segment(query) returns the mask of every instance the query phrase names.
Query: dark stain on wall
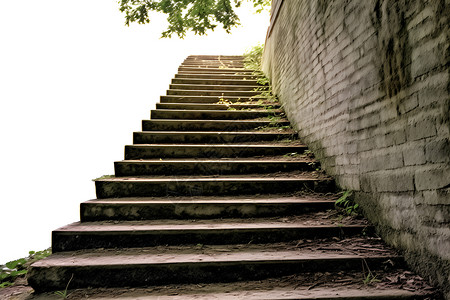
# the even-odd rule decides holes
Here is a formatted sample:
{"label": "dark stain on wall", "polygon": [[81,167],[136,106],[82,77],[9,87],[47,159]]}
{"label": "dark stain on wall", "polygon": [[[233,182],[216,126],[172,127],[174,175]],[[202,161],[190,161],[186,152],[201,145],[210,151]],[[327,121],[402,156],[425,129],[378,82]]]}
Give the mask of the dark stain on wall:
{"label": "dark stain on wall", "polygon": [[411,74],[410,70],[411,62],[411,50],[405,18],[405,11],[407,7],[405,1],[391,0],[377,0],[374,5],[372,21],[377,33],[378,43],[377,47],[380,61],[377,63],[380,67],[379,72],[381,80],[380,88],[384,91],[387,97],[392,97],[398,94],[402,90],[408,87],[411,82]]}

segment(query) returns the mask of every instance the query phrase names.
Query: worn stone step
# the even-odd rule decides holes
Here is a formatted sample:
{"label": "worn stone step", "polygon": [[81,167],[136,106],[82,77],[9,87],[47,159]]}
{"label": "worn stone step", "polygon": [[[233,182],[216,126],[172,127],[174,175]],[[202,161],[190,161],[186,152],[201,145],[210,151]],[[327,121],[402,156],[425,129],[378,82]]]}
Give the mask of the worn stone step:
{"label": "worn stone step", "polygon": [[254,80],[249,78],[245,80],[229,79],[210,79],[188,78],[175,78],[173,79],[172,80],[172,84],[182,84],[187,85],[185,84],[196,85],[223,85],[232,86],[236,85],[241,86],[259,86],[257,80]]}
{"label": "worn stone step", "polygon": [[195,73],[183,72],[175,75],[175,79],[196,79],[200,80],[204,79],[215,80],[252,80],[258,78],[258,76],[251,74],[246,74],[242,75],[236,74],[214,74],[208,73],[210,74]]}
{"label": "worn stone step", "polygon": [[289,126],[289,121],[280,121],[276,122],[268,121],[238,120],[231,122],[228,120],[179,120],[162,119],[158,120],[142,120],[142,131],[179,131],[183,130],[192,131],[217,131],[221,130],[225,131],[248,130],[253,130],[258,128],[263,129],[269,129],[273,127],[274,131],[281,126]]}
{"label": "worn stone step", "polygon": [[[255,142],[292,140],[296,137],[293,133],[273,132],[261,132],[257,131],[253,132],[240,131],[236,132],[220,132],[208,131],[204,132],[200,131],[174,131],[172,132],[148,131],[142,132],[133,132],[133,144],[143,144],[166,143],[170,143],[174,144],[179,143],[190,143],[194,144],[199,143],[205,144],[240,143],[251,143]],[[204,147],[209,147],[205,145]]]}
{"label": "worn stone step", "polygon": [[247,69],[243,68],[215,68],[206,66],[202,67],[193,67],[181,66],[177,69],[179,73],[184,72],[190,73],[219,74],[227,74],[252,75],[254,70]]}
{"label": "worn stone step", "polygon": [[244,56],[240,55],[190,55],[185,59],[188,60],[244,60]]}
{"label": "worn stone step", "polygon": [[211,57],[201,58],[203,57],[188,57],[183,61],[186,62],[202,62],[206,64],[206,63],[213,62],[236,62],[243,63],[245,59],[242,57],[225,57],[227,58],[219,57],[215,58]]}
{"label": "worn stone step", "polygon": [[261,91],[244,91],[222,90],[184,90],[171,89],[167,90],[167,95],[174,95],[197,96],[215,96],[219,97],[218,101],[223,96],[236,96],[240,98],[246,98],[254,96],[259,96],[261,95]]}
{"label": "worn stone step", "polygon": [[[262,74],[254,70],[247,69],[243,69],[239,68],[240,69],[233,68],[223,69],[225,68],[220,69],[216,68],[216,69],[211,68],[187,67],[180,67],[178,70],[177,74],[197,74],[200,76],[197,78],[202,78],[202,76],[207,74],[214,75],[235,75],[239,76],[243,75],[248,76],[255,76],[259,73],[259,76],[263,76]],[[235,70],[240,70],[238,71]]]}
{"label": "worn stone step", "polygon": [[190,59],[185,59],[181,64],[181,66],[186,65],[192,65],[205,67],[212,66],[224,67],[230,65],[239,65],[242,69],[244,66],[244,60],[236,60],[230,59],[224,60],[218,59],[216,60],[212,59],[206,60],[202,60],[196,59],[198,60]]}
{"label": "worn stone step", "polygon": [[182,110],[180,109],[187,110],[246,110],[251,109],[255,110],[272,109],[279,109],[281,105],[277,104],[270,105],[256,104],[257,103],[251,104],[214,104],[192,103],[156,103],[156,109],[175,109]]}
{"label": "worn stone step", "polygon": [[181,64],[178,69],[178,70],[189,69],[193,69],[191,70],[195,71],[198,69],[202,69],[207,70],[212,69],[210,70],[221,72],[221,71],[240,72],[251,72],[255,71],[253,69],[249,69],[242,67],[228,67],[225,65],[218,66],[216,65],[209,65],[211,64],[205,65],[185,65]]}
{"label": "worn stone step", "polygon": [[267,118],[270,116],[274,116],[279,115],[283,113],[283,111],[278,109],[264,110],[186,110],[157,109],[155,110],[151,110],[150,117],[152,119],[182,119],[186,120],[190,119],[211,120],[229,120],[248,119]]}
{"label": "worn stone step", "polygon": [[220,63],[238,63],[243,64],[245,60],[242,58],[202,58],[199,57],[195,58],[187,58],[182,62],[185,63],[196,63],[201,64]]}
{"label": "worn stone step", "polygon": [[169,88],[175,90],[209,90],[232,91],[248,91],[263,90],[267,88],[266,86],[253,85],[212,85],[208,84],[204,85],[194,84],[170,84]]}
{"label": "worn stone step", "polygon": [[252,218],[289,216],[321,211],[334,208],[335,200],[326,197],[310,196],[297,197],[279,196],[264,196],[260,195],[246,198],[237,196],[229,197],[186,197],[164,198],[118,198],[89,200],[80,204],[80,213],[82,222],[94,221],[117,220],[133,221],[138,220],[167,219],[201,219],[224,218]]}
{"label": "worn stone step", "polygon": [[224,62],[226,61],[216,61],[211,60],[207,61],[203,61],[201,62],[195,61],[186,61],[181,64],[181,66],[190,67],[204,67],[223,68],[244,68],[244,63],[242,62],[231,61],[231,60]]}
{"label": "worn stone step", "polygon": [[199,244],[207,245],[243,244],[254,243],[259,244],[297,241],[303,239],[310,239],[341,238],[373,233],[373,227],[359,224],[355,225],[345,225],[326,222],[322,225],[309,225],[305,220],[287,222],[280,218],[258,219],[250,221],[232,219],[224,220],[216,219],[196,221],[190,220],[159,220],[107,222],[103,221],[93,222],[73,223],[57,229],[52,232],[52,253],[89,249],[110,248],[134,248],[170,245],[195,245]]}
{"label": "worn stone step", "polygon": [[393,253],[367,254],[354,254],[350,252],[338,253],[334,251],[322,251],[318,253],[303,249],[298,249],[281,245],[247,245],[242,248],[224,245],[216,246],[188,247],[164,247],[129,249],[89,250],[73,252],[60,252],[34,263],[28,273],[28,283],[38,292],[65,289],[70,280],[71,288],[98,287],[111,287],[165,285],[169,284],[223,282],[250,280],[258,280],[267,278],[306,272],[333,272],[343,270],[361,270],[361,265],[365,262],[372,272],[382,268],[389,262],[399,266],[404,264],[402,259]]}
{"label": "worn stone step", "polygon": [[276,160],[272,160],[252,159],[254,160],[231,159],[213,160],[209,159],[203,160],[197,159],[193,160],[181,159],[176,160],[172,159],[136,160],[127,160],[114,162],[115,172],[115,177],[125,176],[162,175],[170,173],[172,175],[210,175],[215,174],[219,175],[230,174],[248,174],[268,172],[268,173],[298,171],[314,171],[318,166],[318,162],[308,159],[287,160],[282,157]]}
{"label": "worn stone step", "polygon": [[[213,299],[228,300],[240,300],[244,299],[251,300],[364,300],[421,300],[440,299],[429,291],[409,291],[404,289],[400,286],[381,289],[375,286],[370,286],[361,284],[356,287],[349,287],[340,283],[341,276],[336,276],[337,283],[333,285],[333,281],[328,281],[327,288],[319,287],[315,287],[316,283],[312,282],[308,285],[300,285],[294,282],[290,285],[285,282],[293,276],[281,277],[280,286],[272,288],[268,288],[264,281],[259,280],[252,287],[254,289],[246,289],[241,286],[249,282],[230,283],[196,284],[178,284],[170,285],[170,289],[166,284],[163,289],[145,288],[93,288],[73,290],[69,290],[70,297],[79,297],[71,299],[80,299],[87,297],[91,300],[105,300],[109,296],[114,295],[114,300],[129,300],[133,299],[144,300],[209,300]],[[52,299],[57,300],[56,295],[50,292],[33,296],[33,300],[48,300]],[[314,274],[307,273],[305,277],[314,278]],[[273,285],[274,279],[266,280]]]}
{"label": "worn stone step", "polygon": [[145,145],[129,145],[125,146],[125,159],[140,159],[163,158],[207,158],[238,157],[251,157],[267,155],[268,156],[283,155],[287,154],[300,155],[308,148],[304,145],[278,144],[228,144],[192,145],[181,144],[169,145],[165,144]]}
{"label": "worn stone step", "polygon": [[217,66],[227,66],[232,65],[237,66],[241,68],[243,68],[245,64],[243,59],[230,59],[222,60],[216,59],[218,60],[210,59],[205,60],[203,59],[187,59],[183,61],[181,65],[185,65],[206,66],[212,65]]}
{"label": "worn stone step", "polygon": [[334,192],[336,187],[334,181],[326,177],[317,177],[309,174],[299,175],[287,173],[279,174],[264,174],[264,177],[246,175],[238,176],[229,176],[223,175],[219,177],[211,176],[178,176],[175,178],[162,176],[142,177],[137,176],[129,177],[118,177],[99,179],[95,181],[97,199],[121,197],[182,196],[188,196],[199,195],[203,196],[220,195],[244,195],[269,193],[276,191],[292,192],[305,190],[319,192]]}
{"label": "worn stone step", "polygon": [[239,96],[212,96],[180,95],[167,95],[160,97],[160,102],[163,103],[218,103],[219,101],[240,102],[253,102],[257,103],[260,101],[266,100],[266,98],[258,96],[247,96],[243,97]]}
{"label": "worn stone step", "polygon": [[[190,62],[186,63],[182,63],[179,68],[199,68],[206,69],[227,70],[229,69],[234,70],[241,70],[245,69],[245,68],[244,64],[228,63],[222,63],[224,64],[216,63],[211,63],[206,65],[200,64],[193,62]],[[247,70],[250,71],[252,70]]]}

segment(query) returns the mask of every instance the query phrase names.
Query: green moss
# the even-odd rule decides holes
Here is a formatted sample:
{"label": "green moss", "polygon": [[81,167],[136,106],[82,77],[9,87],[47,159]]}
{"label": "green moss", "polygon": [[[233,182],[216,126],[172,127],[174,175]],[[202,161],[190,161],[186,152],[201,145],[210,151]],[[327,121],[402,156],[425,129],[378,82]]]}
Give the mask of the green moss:
{"label": "green moss", "polygon": [[29,256],[25,258],[22,258],[8,262],[4,266],[0,266],[0,288],[5,288],[14,285],[15,280],[20,277],[22,277],[26,275],[28,271],[28,267],[33,263],[50,255],[51,253],[51,248],[41,251],[29,251]]}

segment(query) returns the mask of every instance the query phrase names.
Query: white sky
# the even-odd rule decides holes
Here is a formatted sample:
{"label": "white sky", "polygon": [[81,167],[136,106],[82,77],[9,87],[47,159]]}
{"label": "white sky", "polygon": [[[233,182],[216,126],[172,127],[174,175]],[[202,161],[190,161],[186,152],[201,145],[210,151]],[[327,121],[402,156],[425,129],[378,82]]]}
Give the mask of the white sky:
{"label": "white sky", "polygon": [[50,246],[51,230],[79,220],[79,203],[96,197],[93,178],[113,173],[113,162],[123,159],[124,145],[132,143],[132,132],[141,130],[141,119],[149,119],[149,111],[165,92],[180,63],[190,54],[241,54],[250,47],[264,41],[269,19],[268,13],[254,14],[249,3],[239,10],[242,26],[229,35],[220,29],[206,37],[188,36],[184,41],[177,38],[161,40],[159,35],[165,28],[164,16],[157,16],[150,25],[124,26],[124,18],[118,10],[117,1],[105,0],[0,0],[0,233],[0,263],[26,256],[30,250],[42,250]]}

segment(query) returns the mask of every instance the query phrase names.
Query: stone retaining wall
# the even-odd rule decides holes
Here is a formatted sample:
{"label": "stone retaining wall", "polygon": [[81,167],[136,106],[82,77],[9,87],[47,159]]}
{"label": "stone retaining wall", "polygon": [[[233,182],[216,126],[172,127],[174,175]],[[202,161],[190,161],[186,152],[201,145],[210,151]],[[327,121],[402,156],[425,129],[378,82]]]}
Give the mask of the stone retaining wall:
{"label": "stone retaining wall", "polygon": [[308,144],[329,174],[335,176],[338,183],[343,189],[355,191],[355,198],[362,206],[367,217],[374,223],[385,240],[403,251],[410,265],[419,273],[446,288],[447,299],[450,299],[450,91],[449,36],[450,0],[425,1],[421,0],[334,0],[273,0],[274,12],[263,58],[263,70],[271,80],[274,91],[279,97],[291,121],[303,140]]}

